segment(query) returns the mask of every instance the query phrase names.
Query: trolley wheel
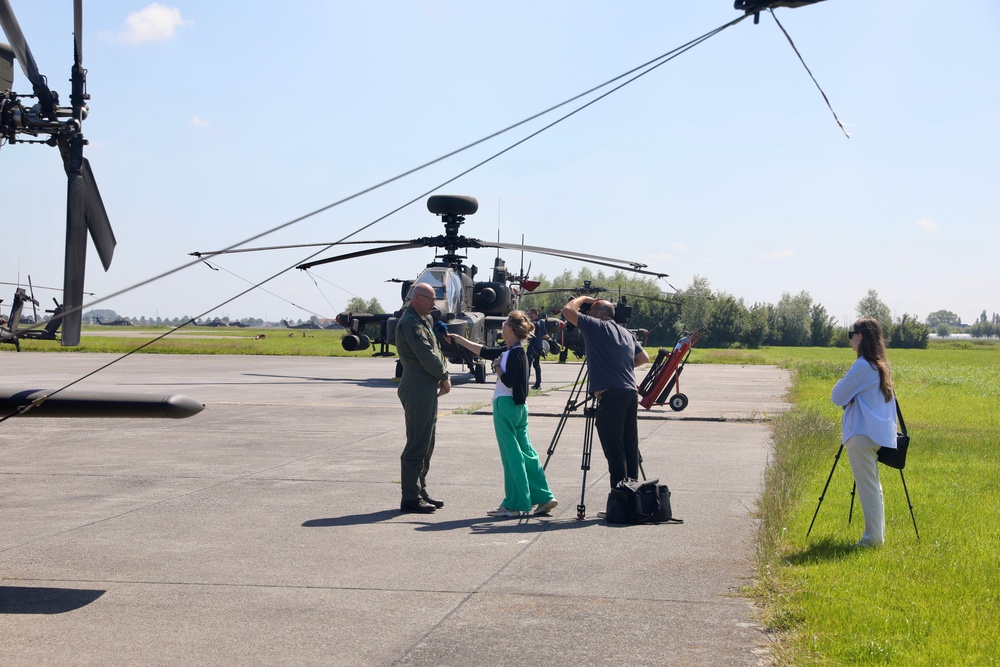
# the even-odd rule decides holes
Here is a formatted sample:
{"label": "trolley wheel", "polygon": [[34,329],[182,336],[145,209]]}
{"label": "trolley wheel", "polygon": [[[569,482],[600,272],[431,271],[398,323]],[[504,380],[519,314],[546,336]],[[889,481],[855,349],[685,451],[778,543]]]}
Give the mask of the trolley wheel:
{"label": "trolley wheel", "polygon": [[683,393],[678,393],[671,397],[669,403],[671,409],[678,412],[684,410],[688,404],[688,398]]}

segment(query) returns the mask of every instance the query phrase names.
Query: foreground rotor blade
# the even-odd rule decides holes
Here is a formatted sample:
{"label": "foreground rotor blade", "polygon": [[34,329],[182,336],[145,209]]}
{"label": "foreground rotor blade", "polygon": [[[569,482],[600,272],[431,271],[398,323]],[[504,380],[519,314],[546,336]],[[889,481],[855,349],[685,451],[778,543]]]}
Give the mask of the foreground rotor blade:
{"label": "foreground rotor blade", "polygon": [[79,174],[69,174],[68,181],[66,242],[64,273],[63,305],[65,313],[62,317],[62,346],[79,346],[81,328],[84,281],[86,262],[87,237],[86,218],[86,198],[84,176]]}
{"label": "foreground rotor blade", "polygon": [[82,46],[82,0],[74,0],[74,65],[81,66],[83,61]]}
{"label": "foreground rotor blade", "polygon": [[403,244],[355,252],[306,263],[297,266],[298,269],[308,269],[319,265],[365,256],[408,249],[420,248],[425,247],[425,244],[408,242]]}
{"label": "foreground rotor blade", "polygon": [[482,242],[483,247],[493,247],[505,249],[518,250],[522,249],[526,251],[582,261],[657,277],[666,277],[670,274],[648,271],[644,270],[645,264],[618,259],[541,247],[516,244],[502,243]]}
{"label": "foreground rotor blade", "polygon": [[45,116],[51,120],[55,119],[55,105],[44,78],[40,73],[21,29],[8,0],[0,0],[0,24],[23,71],[31,83],[42,107]]}
{"label": "foreground rotor blade", "polygon": [[44,85],[44,81],[39,72],[36,64],[8,0],[0,0],[0,25],[8,39],[18,61],[25,74],[33,85]]}
{"label": "foreground rotor blade", "polygon": [[86,224],[92,238],[105,271],[110,267],[116,245],[116,240],[105,208],[88,160],[84,158],[82,162],[82,172],[85,203],[85,216]]}
{"label": "foreground rotor blade", "polygon": [[[178,419],[190,417],[202,411],[205,406],[197,400],[182,394],[164,395],[118,392],[71,391],[66,390],[25,411],[19,416],[28,417],[71,418],[165,418]],[[50,394],[52,390],[38,389],[21,390],[0,387],[0,417],[17,411]]]}

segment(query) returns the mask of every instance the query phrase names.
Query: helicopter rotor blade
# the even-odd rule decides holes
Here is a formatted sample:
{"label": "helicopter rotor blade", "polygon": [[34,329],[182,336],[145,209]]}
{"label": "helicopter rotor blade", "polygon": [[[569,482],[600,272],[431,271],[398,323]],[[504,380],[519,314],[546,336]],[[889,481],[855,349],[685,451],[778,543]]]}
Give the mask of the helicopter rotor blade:
{"label": "helicopter rotor blade", "polygon": [[45,116],[50,120],[56,120],[55,101],[47,85],[45,77],[41,75],[22,31],[10,5],[8,0],[0,0],[0,24],[23,71],[33,86],[34,92],[38,98]]}
{"label": "helicopter rotor blade", "polygon": [[354,258],[400,250],[412,249],[426,247],[423,243],[406,242],[398,245],[359,251],[336,256],[302,264],[295,267],[303,270],[325,264]]}
{"label": "helicopter rotor blade", "polygon": [[319,247],[333,247],[338,245],[355,244],[402,244],[413,243],[409,240],[371,240],[367,241],[340,241],[319,243],[303,244],[296,244],[275,246],[242,248],[237,248],[213,251],[197,251],[189,253],[192,256],[203,258],[217,255],[292,249]]}
{"label": "helicopter rotor blade", "polygon": [[82,0],[74,0],[74,64],[78,67],[82,65],[83,58],[82,49]]}
{"label": "helicopter rotor blade", "polygon": [[38,316],[37,309],[38,301],[34,297],[33,287],[30,274],[26,277],[28,278],[29,292],[32,304],[33,310],[33,314],[34,322],[37,323],[38,321]]}
{"label": "helicopter rotor blade", "polygon": [[657,277],[665,277],[669,274],[660,273],[644,270],[647,265],[630,261],[587,254],[541,247],[515,244],[482,242],[483,246],[490,247],[494,246],[512,250],[522,249],[531,252],[587,262]]}
{"label": "helicopter rotor blade", "polygon": [[87,236],[86,215],[86,192],[83,173],[77,173],[68,175],[66,250],[65,255],[63,301],[65,313],[62,317],[62,346],[79,346],[81,329],[84,281],[86,262]]}
{"label": "helicopter rotor blade", "polygon": [[82,162],[82,181],[84,193],[84,211],[86,223],[105,271],[110,267],[116,245],[116,240],[88,159],[84,158]]}

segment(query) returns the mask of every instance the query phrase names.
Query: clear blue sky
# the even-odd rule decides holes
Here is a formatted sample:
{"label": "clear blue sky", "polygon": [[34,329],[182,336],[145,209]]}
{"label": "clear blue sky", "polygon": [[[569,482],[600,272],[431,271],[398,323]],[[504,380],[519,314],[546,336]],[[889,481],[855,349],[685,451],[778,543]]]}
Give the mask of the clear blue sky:
{"label": "clear blue sky", "polygon": [[[851,134],[845,137],[771,16],[745,20],[581,113],[437,192],[477,196],[481,208],[461,230],[472,237],[504,240],[643,261],[683,289],[696,276],[750,304],[806,291],[842,322],[853,318],[856,303],[872,288],[897,316],[949,309],[969,323],[983,311],[1000,312],[1000,75],[1000,4],[993,0],[958,3],[828,0],[812,6],[775,11]],[[190,252],[221,248],[315,210],[529,116],[739,17],[730,0],[501,2],[449,1],[142,2],[85,0],[84,57],[91,97],[87,150],[119,242],[113,265],[106,275],[91,249],[86,288],[100,297],[185,264]],[[56,149],[17,144],[0,148],[0,224],[4,241],[3,280],[61,286],[65,179]],[[213,312],[212,316],[290,318],[334,315],[354,295],[398,308],[398,287],[387,278],[413,278],[433,256],[431,250],[413,250],[319,268],[319,286],[294,269],[259,290]],[[540,126],[539,122],[264,239],[256,245],[334,241],[431,189]],[[232,275],[197,266],[101,304],[126,316],[197,316],[247,286]],[[11,1],[40,69],[66,101],[72,54],[72,3],[68,0]],[[359,239],[403,239],[441,233],[440,223],[420,202],[361,233]],[[302,260],[304,251],[221,258],[216,263],[247,280],[258,281]],[[553,277],[580,264],[535,255],[531,271]],[[473,250],[469,260],[487,271],[496,252]],[[18,68],[14,90],[30,90]],[[505,252],[508,264],[516,268],[521,258]]]}

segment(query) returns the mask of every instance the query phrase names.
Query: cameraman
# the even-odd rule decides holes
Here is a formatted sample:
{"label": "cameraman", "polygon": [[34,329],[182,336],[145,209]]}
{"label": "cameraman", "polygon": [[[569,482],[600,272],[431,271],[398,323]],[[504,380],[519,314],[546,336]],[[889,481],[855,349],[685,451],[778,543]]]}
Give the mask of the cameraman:
{"label": "cameraman", "polygon": [[569,301],[562,310],[565,319],[580,329],[584,339],[589,378],[589,390],[598,400],[596,427],[608,464],[612,489],[624,478],[638,479],[639,467],[637,420],[638,395],[634,368],[649,361],[649,356],[632,334],[615,320],[615,306],[609,302],[588,296],[580,296]]}

